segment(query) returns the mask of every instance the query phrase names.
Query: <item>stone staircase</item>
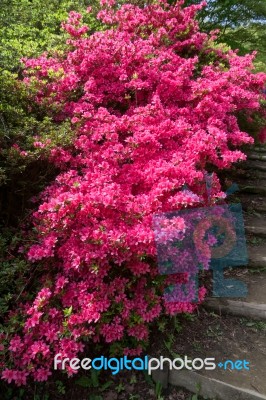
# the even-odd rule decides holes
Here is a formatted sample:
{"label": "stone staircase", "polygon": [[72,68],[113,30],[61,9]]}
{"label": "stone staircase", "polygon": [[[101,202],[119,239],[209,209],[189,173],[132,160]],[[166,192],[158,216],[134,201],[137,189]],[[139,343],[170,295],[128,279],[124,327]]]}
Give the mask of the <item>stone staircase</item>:
{"label": "stone staircase", "polygon": [[[216,314],[226,321],[235,318],[233,323],[239,336],[235,337],[232,330],[222,330],[222,339],[215,339],[205,350],[206,357],[215,357],[216,359],[249,360],[251,370],[243,371],[216,369],[212,371],[190,371],[186,370],[178,371],[168,371],[168,383],[185,388],[206,399],[225,400],[266,400],[266,146],[259,146],[252,149],[246,162],[239,164],[233,179],[238,185],[240,189],[229,202],[241,202],[243,209],[249,261],[248,266],[241,268],[233,268],[225,273],[225,277],[241,280],[246,283],[249,292],[247,298],[208,298],[203,306],[208,312]],[[243,319],[247,322],[247,326],[263,326],[263,330],[251,335],[244,329],[240,323]],[[201,342],[204,348],[204,337]]]}

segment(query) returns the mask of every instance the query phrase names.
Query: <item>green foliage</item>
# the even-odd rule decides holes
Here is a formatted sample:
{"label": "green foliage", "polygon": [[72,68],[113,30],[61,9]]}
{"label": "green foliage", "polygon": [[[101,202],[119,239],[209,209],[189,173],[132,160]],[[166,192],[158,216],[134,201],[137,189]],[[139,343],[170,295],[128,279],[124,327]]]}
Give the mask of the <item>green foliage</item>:
{"label": "green foliage", "polygon": [[0,329],[9,307],[10,303],[14,302],[15,303],[19,301],[23,293],[23,289],[27,283],[27,276],[26,272],[28,267],[23,258],[15,257],[13,254],[13,250],[15,250],[19,241],[20,243],[22,239],[16,231],[9,229],[9,230],[3,228],[0,237],[0,314],[2,319],[0,319]]}
{"label": "green foliage", "polygon": [[[43,150],[34,148],[33,143],[36,137],[44,141],[51,140],[51,146],[55,147],[59,144],[67,147],[71,141],[72,135],[69,122],[58,124],[54,123],[44,107],[33,106],[32,98],[36,90],[33,85],[30,89],[23,84],[22,65],[20,61],[21,57],[34,57],[46,51],[50,53],[63,51],[67,34],[61,28],[61,21],[66,20],[69,10],[81,11],[84,16],[84,21],[90,28],[90,33],[102,27],[95,17],[98,3],[88,0],[2,0],[0,15],[0,149],[0,185],[1,189],[0,200],[0,222],[4,225],[17,225],[19,220],[30,206],[29,199],[34,195],[38,194],[55,174],[55,169],[45,161],[45,154]],[[88,6],[92,6],[92,13],[88,14],[86,10]]]}
{"label": "green foliage", "polygon": [[125,389],[125,387],[123,383],[121,382],[116,386],[115,391],[116,389],[117,393],[120,393],[124,391]]}
{"label": "green foliage", "polygon": [[103,397],[99,395],[97,395],[93,394],[89,396],[89,400],[103,400]]}
{"label": "green foliage", "polygon": [[163,388],[161,382],[157,381],[155,385],[155,395],[157,400],[163,400],[162,394]]}
{"label": "green foliage", "polygon": [[[254,22],[265,23],[266,13],[266,4],[264,0],[207,0],[207,7],[203,8],[199,15],[199,21],[208,31],[215,29],[219,26],[226,28],[230,27],[233,28]],[[202,0],[186,0],[184,5],[196,4],[200,4]]]}
{"label": "green foliage", "polygon": [[66,389],[64,383],[61,381],[57,380],[55,383],[57,388],[57,390],[59,394],[63,394],[63,396],[66,392]]}
{"label": "green foliage", "polygon": [[[106,391],[113,383],[113,381],[109,380],[104,383],[100,382],[99,377],[101,371],[97,371],[93,369],[91,369],[88,375],[84,375],[79,378],[75,381],[75,384],[85,389],[89,389],[96,390],[102,393]],[[102,396],[98,394],[90,394],[89,396],[89,400],[103,400]]]}
{"label": "green foliage", "polygon": [[80,386],[87,388],[92,387],[92,382],[90,378],[91,377],[85,376],[81,376],[75,383]]}
{"label": "green foliage", "polygon": [[262,331],[262,332],[266,331],[266,322],[264,321],[258,321],[250,320],[243,318],[240,321],[241,324],[249,328],[250,328],[255,331]]}
{"label": "green foliage", "polygon": [[0,67],[9,70],[13,70],[17,71],[20,57],[32,57],[45,51],[52,51],[61,47],[65,41],[65,36],[60,27],[62,21],[66,19],[69,11],[73,10],[84,13],[84,22],[88,24],[92,30],[98,29],[100,25],[91,14],[86,14],[85,11],[88,6],[93,6],[96,13],[97,7],[97,3],[87,0],[1,0],[0,27]]}
{"label": "green foliage", "polygon": [[[220,42],[226,43],[233,49],[239,49],[239,54],[245,54],[257,50],[258,54],[256,64],[257,70],[266,70],[266,31],[265,27],[266,21],[266,4],[265,0],[207,0],[207,6],[201,10],[198,16],[201,28],[207,32],[220,28]],[[197,4],[201,3],[201,0],[186,0],[184,5]]]}

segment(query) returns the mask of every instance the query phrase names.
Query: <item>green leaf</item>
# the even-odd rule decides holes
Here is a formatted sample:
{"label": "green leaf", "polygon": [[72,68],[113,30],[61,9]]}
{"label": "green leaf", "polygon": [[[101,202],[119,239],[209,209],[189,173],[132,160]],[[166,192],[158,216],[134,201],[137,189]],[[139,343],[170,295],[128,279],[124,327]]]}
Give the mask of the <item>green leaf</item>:
{"label": "green leaf", "polygon": [[73,309],[71,305],[69,308],[66,308],[63,310],[64,314],[65,317],[69,317],[72,313],[72,309]]}
{"label": "green leaf", "polygon": [[91,394],[89,397],[89,400],[103,400],[103,397],[100,395]]}
{"label": "green leaf", "polygon": [[89,397],[89,400],[103,400],[103,397],[100,395],[91,394]]}
{"label": "green leaf", "polygon": [[93,369],[91,371],[91,379],[93,387],[96,388],[99,386],[99,381],[98,376],[100,372],[101,371],[97,371]]}
{"label": "green leaf", "polygon": [[101,384],[100,391],[104,391],[110,387],[113,383],[113,381],[109,380],[111,381],[108,381],[102,385]]}
{"label": "green leaf", "polygon": [[86,376],[83,376],[81,377],[77,380],[75,382],[76,384],[85,388],[93,387],[92,386],[92,382],[91,378],[90,378]]}
{"label": "green leaf", "polygon": [[151,386],[154,387],[154,383],[151,377],[145,369],[143,372],[145,381]]}

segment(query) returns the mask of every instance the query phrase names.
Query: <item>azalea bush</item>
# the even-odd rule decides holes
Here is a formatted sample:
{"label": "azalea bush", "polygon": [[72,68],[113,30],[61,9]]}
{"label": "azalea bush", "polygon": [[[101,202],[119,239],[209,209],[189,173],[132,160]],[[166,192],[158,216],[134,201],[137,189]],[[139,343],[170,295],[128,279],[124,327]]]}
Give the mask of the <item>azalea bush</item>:
{"label": "azalea bush", "polygon": [[[261,104],[265,74],[252,74],[253,55],[242,57],[215,44],[216,31],[209,35],[200,32],[195,17],[196,13],[203,5],[184,8],[181,1],[170,7],[164,0],[142,8],[129,4],[114,8],[112,2],[103,1],[98,17],[108,28],[103,31],[90,34],[90,27],[82,24],[82,15],[72,11],[63,27],[70,34],[65,52],[52,56],[45,54],[35,59],[25,59],[25,83],[34,95],[32,102],[45,109],[48,117],[58,126],[67,126],[72,139],[61,145],[41,136],[35,138],[34,146],[58,168],[59,172],[55,180],[42,192],[40,206],[33,216],[34,229],[31,235],[31,244],[19,249],[42,273],[40,281],[41,287],[33,301],[21,303],[18,312],[13,311],[10,317],[15,327],[5,340],[2,379],[21,385],[32,379],[43,382],[51,375],[54,355],[61,352],[61,357],[73,358],[86,347],[86,353],[97,343],[108,343],[112,354],[139,354],[147,342],[151,323],[165,313],[172,314],[193,311],[198,304],[186,302],[164,302],[163,290],[171,282],[189,282],[189,273],[182,273],[167,277],[161,276],[158,270],[152,218],[154,214],[194,207],[216,204],[225,198],[218,177],[215,173],[211,192],[205,193],[205,172],[228,168],[234,163],[246,158],[239,146],[254,142],[251,136],[240,128],[239,119],[250,120],[263,112]],[[175,220],[174,229],[185,230],[184,220]],[[205,290],[202,286],[199,290],[199,303],[204,298]],[[76,372],[68,368],[69,376]],[[171,237],[171,225],[168,231]]]}

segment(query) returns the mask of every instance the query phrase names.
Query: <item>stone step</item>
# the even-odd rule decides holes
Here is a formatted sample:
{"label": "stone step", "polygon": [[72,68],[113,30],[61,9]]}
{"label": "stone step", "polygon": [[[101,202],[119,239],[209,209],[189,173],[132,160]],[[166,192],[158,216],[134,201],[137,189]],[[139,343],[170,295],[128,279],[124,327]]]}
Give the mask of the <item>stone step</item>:
{"label": "stone step", "polygon": [[257,146],[253,147],[254,152],[265,153],[266,153],[266,146]]}
{"label": "stone step", "polygon": [[198,395],[199,394],[205,398],[203,399],[226,400],[266,400],[266,396],[257,392],[253,390],[247,389],[244,387],[229,384],[221,379],[216,379],[202,375],[194,371],[177,371],[173,370],[169,372],[169,383],[172,385],[184,388]]}
{"label": "stone step", "polygon": [[[231,274],[233,278],[238,280],[246,284],[248,291],[246,298],[216,298],[214,297],[208,298],[204,304],[209,309],[214,310],[219,312],[219,314],[226,313],[254,319],[266,320],[266,273],[264,272],[255,274],[245,269],[244,269],[241,275],[241,269],[232,269]],[[225,273],[225,279],[231,276]]]}
{"label": "stone step", "polygon": [[[236,183],[241,189],[247,187],[251,187],[266,188],[266,169],[264,170],[259,170],[254,168],[252,169],[248,169],[240,168],[237,170],[232,170],[230,176],[230,181],[228,178],[224,181],[226,182],[227,186],[233,183]],[[266,167],[266,163],[265,161],[265,165]]]}
{"label": "stone step", "polygon": [[248,259],[249,259],[248,263],[248,267],[251,268],[262,269],[266,269],[266,246],[265,244],[261,244],[259,245],[248,245]]}
{"label": "stone step", "polygon": [[242,181],[250,179],[256,179],[256,180],[260,179],[266,181],[266,170],[264,171],[256,170],[252,169],[246,170],[248,169],[239,169],[239,170],[235,172],[234,179],[239,179]]}
{"label": "stone step", "polygon": [[246,215],[245,218],[245,232],[256,236],[266,237],[266,219],[262,217]]}
{"label": "stone step", "polygon": [[242,162],[238,164],[238,166],[240,169],[244,169],[249,170],[249,169],[261,171],[266,171],[266,163],[262,161],[250,160],[247,161],[249,162]]}
{"label": "stone step", "polygon": [[266,154],[265,154],[261,152],[253,152],[248,155],[248,160],[255,160],[262,161],[266,161]]}
{"label": "stone step", "polygon": [[266,185],[264,185],[264,183],[261,185],[255,185],[249,184],[249,182],[246,183],[248,184],[239,184],[240,193],[244,193],[257,194],[262,196],[266,196]]}
{"label": "stone step", "polygon": [[[241,194],[236,193],[237,201],[241,203],[243,210],[254,215],[255,216],[260,217],[258,218],[266,217],[264,214],[266,213],[266,198],[260,197],[256,195],[252,194],[241,193]],[[232,197],[232,201],[229,202],[233,203],[235,201]]]}
{"label": "stone step", "polygon": [[[198,317],[192,322],[182,323],[183,329],[176,335],[172,344],[172,356],[166,353],[164,357],[185,359],[185,355],[190,360],[198,359],[191,371],[186,368],[179,369],[169,368],[169,364],[165,361],[162,373],[170,385],[182,387],[203,397],[210,400],[266,400],[266,382],[265,378],[266,358],[265,321],[254,321],[229,315],[219,316],[218,314],[206,312],[205,308],[199,308]],[[205,360],[205,358],[214,358],[215,368],[211,370],[205,369],[199,359]],[[154,349],[154,357],[159,357]],[[180,361],[173,365],[180,366]],[[161,378],[157,375],[157,381]]]}
{"label": "stone step", "polygon": [[213,310],[222,314],[228,313],[229,314],[255,319],[262,320],[266,320],[266,304],[260,304],[252,302],[241,301],[226,299],[218,299],[210,298],[212,299],[207,299],[205,305],[207,309]]}

